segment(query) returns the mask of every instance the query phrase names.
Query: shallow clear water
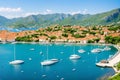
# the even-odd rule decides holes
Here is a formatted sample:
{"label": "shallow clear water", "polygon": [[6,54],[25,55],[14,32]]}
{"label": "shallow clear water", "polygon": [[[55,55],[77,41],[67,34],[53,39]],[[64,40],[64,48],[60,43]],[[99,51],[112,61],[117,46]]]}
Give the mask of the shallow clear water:
{"label": "shallow clear water", "polygon": [[[96,66],[95,63],[98,62],[103,59],[106,59],[112,55],[114,55],[117,50],[117,49],[112,46],[110,51],[102,51],[102,52],[97,54],[91,53],[91,50],[95,48],[102,48],[102,49],[106,46],[91,45],[67,45],[63,44],[59,45],[51,44],[48,46],[48,55],[49,59],[53,58],[57,58],[61,60],[57,63],[53,65],[49,66],[41,66],[40,62],[46,59],[46,51],[47,45],[43,44],[22,44],[18,43],[20,44],[15,44],[16,46],[16,57],[17,59],[21,59],[25,61],[25,63],[21,65],[10,65],[9,62],[13,60],[14,46],[14,44],[0,44],[0,80],[59,80],[62,78],[64,78],[64,80],[96,80],[105,75],[112,75],[114,74],[114,70],[111,68],[101,68]],[[73,48],[75,46],[75,53],[81,56],[81,57],[79,60],[73,61],[69,59],[69,56],[74,53]],[[78,51],[79,49],[83,49],[87,52],[83,53],[79,53]],[[29,60],[30,57],[33,60]],[[71,70],[74,69],[75,69],[75,71]],[[35,50],[30,50],[33,49]],[[41,53],[42,51],[42,55]]]}

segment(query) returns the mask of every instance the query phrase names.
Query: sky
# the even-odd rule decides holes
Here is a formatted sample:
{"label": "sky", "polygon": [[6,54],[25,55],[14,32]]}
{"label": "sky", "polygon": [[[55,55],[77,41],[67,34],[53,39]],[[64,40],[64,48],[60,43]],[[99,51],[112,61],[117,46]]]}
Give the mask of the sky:
{"label": "sky", "polygon": [[30,15],[45,14],[62,13],[68,14],[72,14],[72,15],[80,13],[81,14],[95,14],[104,12],[119,8],[120,8],[120,0],[0,0],[0,15],[3,16],[7,17],[8,18],[25,17]]}

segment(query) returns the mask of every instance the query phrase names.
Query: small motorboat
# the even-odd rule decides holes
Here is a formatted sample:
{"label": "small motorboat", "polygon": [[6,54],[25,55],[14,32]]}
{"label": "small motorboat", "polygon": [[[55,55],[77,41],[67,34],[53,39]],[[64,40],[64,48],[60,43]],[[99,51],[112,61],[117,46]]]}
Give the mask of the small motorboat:
{"label": "small motorboat", "polygon": [[70,56],[69,59],[74,60],[79,59],[81,57],[78,55],[74,54]]}
{"label": "small motorboat", "polygon": [[84,53],[86,51],[82,49],[81,49],[77,51],[80,53]]}
{"label": "small motorboat", "polygon": [[32,50],[36,50],[33,48],[29,49]]}
{"label": "small motorboat", "polygon": [[91,50],[92,53],[97,53],[101,52],[101,49],[96,48],[96,49]]}

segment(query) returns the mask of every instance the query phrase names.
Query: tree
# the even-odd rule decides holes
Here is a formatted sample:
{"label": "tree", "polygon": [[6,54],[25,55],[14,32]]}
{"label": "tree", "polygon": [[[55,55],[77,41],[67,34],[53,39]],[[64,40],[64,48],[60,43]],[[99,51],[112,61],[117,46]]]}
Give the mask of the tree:
{"label": "tree", "polygon": [[52,31],[52,28],[49,27],[45,30],[48,31],[50,31],[48,32]]}
{"label": "tree", "polygon": [[88,40],[87,44],[88,43],[94,43],[94,40]]}
{"label": "tree", "polygon": [[107,43],[115,44],[120,43],[120,36],[113,37],[111,36],[107,36],[106,35],[105,40]]}
{"label": "tree", "polygon": [[98,43],[100,39],[101,38],[97,38],[93,40],[95,41],[93,42],[97,42]]}
{"label": "tree", "polygon": [[72,34],[73,37],[78,38],[83,38],[87,36],[85,35],[81,35],[77,33],[78,34]]}
{"label": "tree", "polygon": [[95,35],[97,33],[95,32],[91,32],[89,33]]}
{"label": "tree", "polygon": [[92,30],[98,30],[97,27],[93,26],[95,27],[92,27]]}
{"label": "tree", "polygon": [[31,42],[32,41],[32,37],[28,36],[23,36],[25,37],[18,37],[14,40],[16,41],[20,41]]}
{"label": "tree", "polygon": [[68,37],[68,34],[67,33],[63,33],[62,36],[64,37]]}
{"label": "tree", "polygon": [[49,36],[50,39],[53,40],[51,39],[56,39],[58,37],[54,36]]}

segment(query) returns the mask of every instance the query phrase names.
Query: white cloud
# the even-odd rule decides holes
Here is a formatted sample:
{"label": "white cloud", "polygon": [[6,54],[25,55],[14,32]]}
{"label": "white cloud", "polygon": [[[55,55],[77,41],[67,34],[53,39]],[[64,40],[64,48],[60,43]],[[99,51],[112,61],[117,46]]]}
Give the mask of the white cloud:
{"label": "white cloud", "polygon": [[86,9],[82,10],[81,10],[70,12],[67,13],[73,15],[78,14],[87,14],[88,12],[88,10]]}
{"label": "white cloud", "polygon": [[4,7],[0,7],[0,12],[21,12],[23,10],[20,8],[14,8]]}
{"label": "white cloud", "polygon": [[82,11],[78,11],[74,12],[70,12],[71,15],[80,14],[81,12]]}
{"label": "white cloud", "polygon": [[[33,12],[35,11],[29,12],[28,12],[24,10],[23,10],[20,8],[10,8],[0,7],[0,15],[3,16],[7,17],[8,18],[13,18],[24,17],[32,15],[45,14],[43,15],[48,14],[52,14],[56,13],[52,11],[53,10],[47,9],[44,11],[39,11]],[[62,13],[74,15],[77,14],[87,14],[88,12],[88,10],[86,9],[82,10],[75,11],[67,12],[59,12],[57,13]]]}
{"label": "white cloud", "polygon": [[33,15],[37,15],[41,13],[39,12],[29,12],[24,14],[25,18],[27,16]]}
{"label": "white cloud", "polygon": [[47,9],[44,11],[32,12],[28,12],[23,14],[23,17],[30,16],[28,15],[32,15],[45,14],[53,14],[53,11],[49,9]]}
{"label": "white cloud", "polygon": [[45,11],[49,13],[53,11],[48,9]]}
{"label": "white cloud", "polygon": [[54,12],[52,10],[48,9],[47,8],[45,12],[42,13],[45,14],[52,14]]}
{"label": "white cloud", "polygon": [[88,12],[87,8],[86,10],[85,8],[82,12],[82,14],[87,14]]}

